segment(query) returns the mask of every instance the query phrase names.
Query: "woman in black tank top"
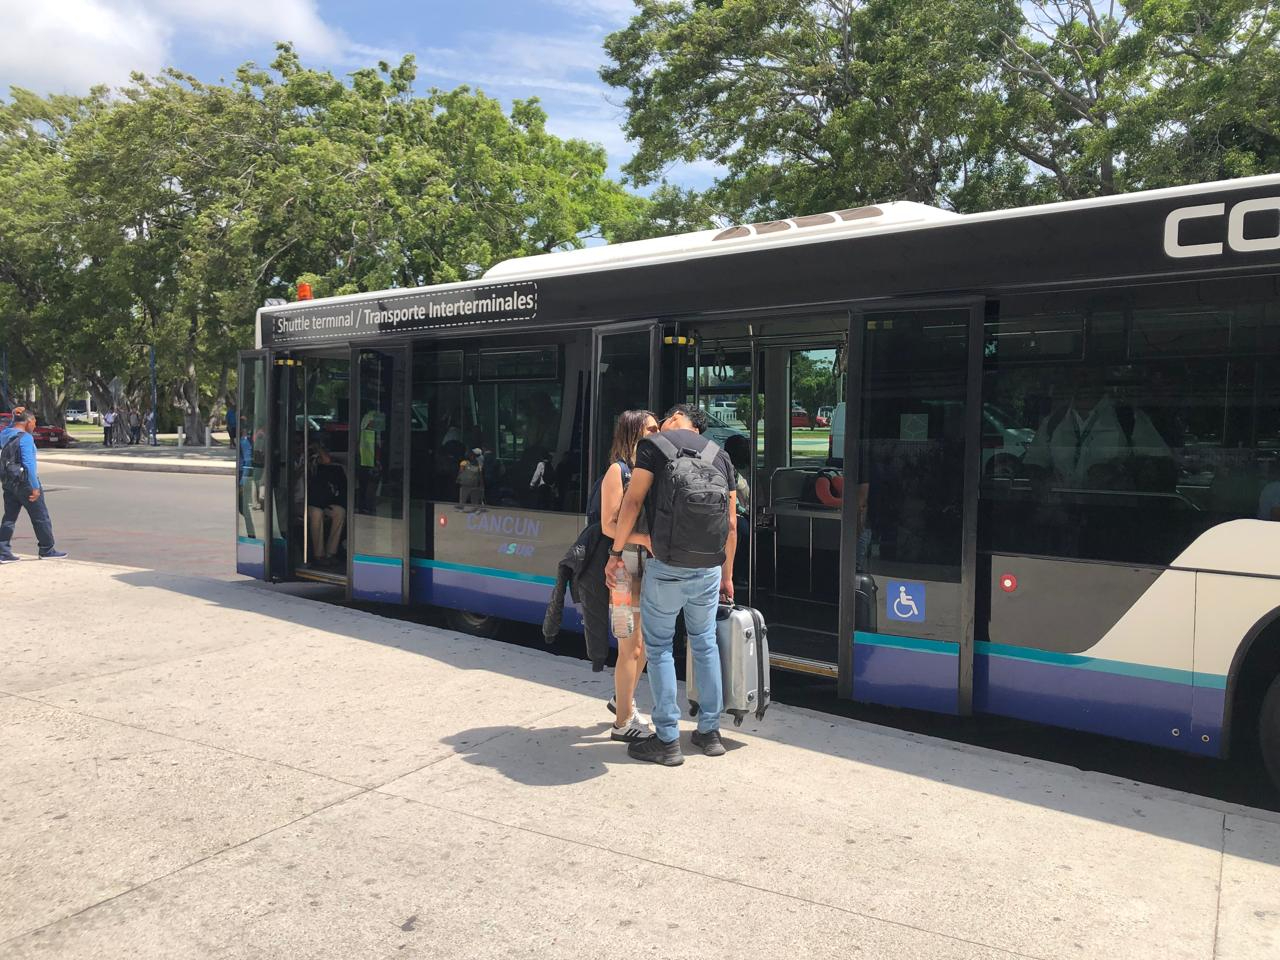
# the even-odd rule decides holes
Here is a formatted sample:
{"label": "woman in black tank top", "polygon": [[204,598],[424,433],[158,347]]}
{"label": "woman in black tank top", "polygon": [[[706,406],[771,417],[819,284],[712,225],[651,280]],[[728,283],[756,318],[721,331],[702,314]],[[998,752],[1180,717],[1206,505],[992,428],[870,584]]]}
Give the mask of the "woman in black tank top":
{"label": "woman in black tank top", "polygon": [[[643,515],[622,554],[631,582],[632,604],[635,609],[635,628],[630,637],[618,638],[618,654],[615,672],[615,696],[610,705],[617,713],[611,733],[612,739],[622,742],[634,742],[649,736],[652,730],[634,708],[634,693],[645,664],[644,646],[638,609],[644,558],[652,547]],[[611,463],[603,479],[601,489],[601,525],[605,539],[612,540],[616,533],[617,519],[639,442],[643,437],[658,432],[656,416],[646,410],[628,410],[620,414],[616,423],[610,457]]]}

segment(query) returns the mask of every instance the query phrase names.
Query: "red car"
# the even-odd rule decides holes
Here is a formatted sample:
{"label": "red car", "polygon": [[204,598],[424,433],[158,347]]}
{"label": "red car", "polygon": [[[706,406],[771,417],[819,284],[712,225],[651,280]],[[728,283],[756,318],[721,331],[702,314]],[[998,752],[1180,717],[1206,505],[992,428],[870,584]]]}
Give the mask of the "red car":
{"label": "red car", "polygon": [[70,443],[74,442],[65,429],[57,426],[41,424],[37,421],[37,425],[33,433],[33,438],[37,448],[50,447],[67,448]]}
{"label": "red car", "polygon": [[[65,448],[74,441],[63,428],[51,425],[40,424],[37,420],[37,425],[33,433],[33,439],[37,448],[54,447]],[[12,422],[12,412],[0,413],[0,429],[10,426]]]}
{"label": "red car", "polygon": [[812,423],[807,412],[803,407],[797,406],[793,406],[791,412],[791,427],[812,428]]}

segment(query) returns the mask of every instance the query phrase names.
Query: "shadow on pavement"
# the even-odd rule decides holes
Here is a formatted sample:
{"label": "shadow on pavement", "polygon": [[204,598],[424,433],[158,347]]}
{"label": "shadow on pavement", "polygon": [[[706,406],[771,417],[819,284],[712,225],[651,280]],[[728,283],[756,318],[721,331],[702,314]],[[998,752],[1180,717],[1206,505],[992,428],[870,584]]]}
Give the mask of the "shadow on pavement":
{"label": "shadow on pavement", "polygon": [[[1205,828],[1204,818],[1183,816],[1176,810],[1150,815],[1141,809],[1146,801],[1169,803],[1170,798],[1124,778],[1082,774],[1024,757],[954,747],[943,741],[832,715],[775,707],[763,721],[727,730],[737,746],[744,743],[734,735],[763,738],[795,748],[1040,807],[1218,851],[1222,832]],[[153,571],[127,571],[115,578],[132,586],[170,591],[227,608],[268,616],[336,635],[411,652],[460,669],[490,671],[581,694],[585,686],[601,690],[586,661],[551,658],[543,652],[439,629],[424,630],[419,625],[333,605],[305,602],[323,593],[309,585],[290,585],[292,594],[251,581],[225,582]],[[563,736],[548,736],[555,729],[497,725],[466,730],[444,739],[467,763],[493,767],[512,780],[534,786],[553,786],[599,778],[613,762],[632,763],[608,737],[605,719],[595,726],[562,728]],[[1277,853],[1255,844],[1235,855],[1272,863]],[[741,762],[750,762],[749,740],[739,754]],[[684,750],[693,752],[685,730]],[[511,738],[525,738],[524,748]]]}

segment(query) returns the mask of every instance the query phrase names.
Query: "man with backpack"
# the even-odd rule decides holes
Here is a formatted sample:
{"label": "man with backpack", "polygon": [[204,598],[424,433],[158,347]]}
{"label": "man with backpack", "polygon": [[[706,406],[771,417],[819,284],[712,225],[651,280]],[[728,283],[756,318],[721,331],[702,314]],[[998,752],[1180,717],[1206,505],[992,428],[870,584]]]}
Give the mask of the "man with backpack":
{"label": "man with backpack", "polygon": [[676,617],[683,610],[699,693],[698,729],[692,740],[709,757],[726,753],[718,731],[722,702],[720,658],[716,640],[716,613],[720,598],[733,599],[732,569],[736,544],[736,500],[734,470],[728,456],[702,432],[708,424],[706,413],[694,405],[678,404],[662,420],[659,433],[639,441],[635,467],[619,513],[606,576],[611,583],[623,565],[622,554],[644,504],[649,519],[653,551],[642,584],[640,605],[656,735],[627,746],[631,757],[674,767],[684,762],[679,743],[679,719],[673,651]]}
{"label": "man with backpack", "polygon": [[11,425],[0,432],[0,485],[3,489],[3,521],[0,525],[0,564],[15,562],[21,559],[13,553],[10,545],[18,517],[25,506],[36,536],[41,559],[64,559],[68,554],[55,549],[52,526],[37,474],[36,449],[32,434],[36,425],[35,414],[20,407],[14,410]]}

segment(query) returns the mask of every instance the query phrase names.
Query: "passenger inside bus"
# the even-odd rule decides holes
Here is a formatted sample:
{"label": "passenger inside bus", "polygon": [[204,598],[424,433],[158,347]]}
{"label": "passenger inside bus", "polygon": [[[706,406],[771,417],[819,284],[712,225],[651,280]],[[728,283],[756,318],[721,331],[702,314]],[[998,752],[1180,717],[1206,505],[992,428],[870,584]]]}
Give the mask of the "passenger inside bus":
{"label": "passenger inside bus", "polygon": [[343,467],[334,462],[327,449],[317,441],[312,441],[308,456],[307,507],[311,562],[318,565],[329,565],[338,563],[345,530],[347,491],[347,476]]}
{"label": "passenger inside bus", "polygon": [[736,477],[738,546],[735,553],[734,566],[734,580],[743,583],[749,582],[749,539],[751,530],[750,515],[750,486],[747,478],[750,468],[750,440],[745,434],[733,433],[724,440],[723,448],[733,465]]}
{"label": "passenger inside bus", "polygon": [[1109,391],[1101,394],[1086,387],[1076,391],[1068,402],[1058,407],[1041,421],[1023,459],[1023,465],[1034,468],[1056,485],[1081,490],[1140,490],[1148,492],[1172,491],[1176,486],[1178,471],[1172,452],[1147,412]]}

